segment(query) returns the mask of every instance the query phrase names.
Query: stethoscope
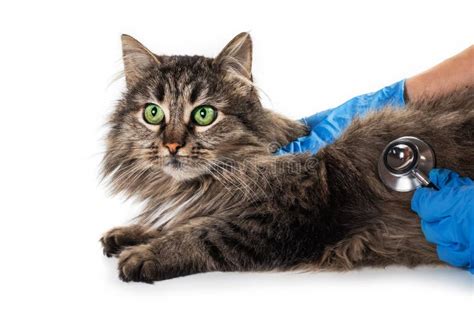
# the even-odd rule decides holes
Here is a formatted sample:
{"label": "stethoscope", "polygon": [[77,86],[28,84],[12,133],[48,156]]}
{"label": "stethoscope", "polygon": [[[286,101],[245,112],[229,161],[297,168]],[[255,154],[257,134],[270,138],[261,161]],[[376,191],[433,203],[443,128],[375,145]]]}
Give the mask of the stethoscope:
{"label": "stethoscope", "polygon": [[435,156],[434,152],[428,144],[418,138],[409,136],[405,136],[397,139],[389,143],[383,151],[379,159],[378,166],[378,171],[381,181],[390,189],[400,192],[409,192],[421,186],[438,189],[429,179],[427,175],[431,169],[435,167]]}

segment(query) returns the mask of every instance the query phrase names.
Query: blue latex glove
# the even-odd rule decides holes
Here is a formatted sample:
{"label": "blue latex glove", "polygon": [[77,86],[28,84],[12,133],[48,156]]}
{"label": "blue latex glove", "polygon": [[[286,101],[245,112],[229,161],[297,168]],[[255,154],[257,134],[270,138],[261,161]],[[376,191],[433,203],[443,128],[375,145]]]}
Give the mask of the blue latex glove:
{"label": "blue latex glove", "polygon": [[429,188],[420,188],[415,191],[411,204],[412,209],[420,216],[422,230],[427,240],[437,245],[437,252],[440,259],[449,264],[458,267],[468,268],[474,274],[474,183],[473,179],[460,177],[457,173],[444,169],[433,169],[429,175],[431,181],[441,189],[439,191]]}
{"label": "blue latex glove", "polygon": [[392,85],[386,87],[376,92],[362,95],[356,97],[335,108],[301,119],[305,124],[310,127],[310,134],[299,138],[276,151],[275,154],[310,152],[314,154],[326,145],[334,142],[357,116],[361,117],[370,111],[377,110],[389,105],[402,107],[405,105],[404,98],[404,93],[405,79]]}

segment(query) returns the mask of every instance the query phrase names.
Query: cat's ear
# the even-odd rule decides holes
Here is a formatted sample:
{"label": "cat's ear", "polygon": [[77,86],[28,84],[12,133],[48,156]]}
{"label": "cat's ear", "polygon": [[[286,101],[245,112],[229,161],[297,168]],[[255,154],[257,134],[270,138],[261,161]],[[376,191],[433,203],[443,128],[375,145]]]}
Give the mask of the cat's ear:
{"label": "cat's ear", "polygon": [[239,34],[230,41],[215,59],[215,63],[217,64],[224,70],[243,77],[248,80],[252,80],[251,67],[252,69],[252,41],[249,33],[244,32]]}
{"label": "cat's ear", "polygon": [[127,87],[131,87],[132,86],[145,75],[145,69],[146,69],[154,65],[160,64],[159,58],[138,41],[129,35],[124,34],[121,36],[122,44],[122,51],[123,55],[124,69]]}

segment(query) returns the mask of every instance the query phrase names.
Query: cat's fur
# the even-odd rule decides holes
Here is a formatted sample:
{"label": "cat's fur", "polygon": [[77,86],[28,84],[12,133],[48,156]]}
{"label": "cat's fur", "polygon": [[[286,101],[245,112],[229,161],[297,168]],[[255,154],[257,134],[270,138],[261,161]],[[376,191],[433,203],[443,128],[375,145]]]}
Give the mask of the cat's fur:
{"label": "cat's fur", "polygon": [[[270,112],[262,107],[252,82],[251,69],[251,40],[248,34],[242,33],[232,40],[216,59],[194,56],[159,56],[152,53],[131,37],[122,36],[127,91],[110,120],[111,129],[107,139],[107,151],[103,163],[104,175],[110,179],[113,190],[146,202],[146,207],[134,225],[112,229],[101,238],[105,254],[119,256],[119,275],[123,280],[150,282],[207,271],[238,271],[312,269],[346,270],[362,266],[440,264],[433,246],[422,235],[417,215],[410,210],[411,193],[390,192],[378,179],[376,163],[385,145],[396,138],[409,135],[421,138],[432,146],[437,155],[437,166],[457,170],[461,175],[474,177],[474,87],[468,87],[445,96],[407,104],[405,109],[388,108],[354,121],[340,139],[313,155],[307,154],[273,156],[271,151],[307,133],[306,126]],[[189,120],[191,107],[204,103],[214,105],[219,111],[219,119],[210,127],[196,127]],[[166,122],[158,126],[148,126],[141,117],[144,106],[149,100],[165,107]],[[178,154],[183,155],[176,162],[163,145],[166,140],[183,144]]]}

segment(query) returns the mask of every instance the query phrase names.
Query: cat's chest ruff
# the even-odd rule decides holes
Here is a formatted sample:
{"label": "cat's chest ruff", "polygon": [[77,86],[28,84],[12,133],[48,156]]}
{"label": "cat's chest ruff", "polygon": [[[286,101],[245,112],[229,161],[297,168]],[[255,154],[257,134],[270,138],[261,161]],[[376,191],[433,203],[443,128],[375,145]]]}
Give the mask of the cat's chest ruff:
{"label": "cat's chest ruff", "polygon": [[151,228],[158,229],[169,228],[178,224],[184,223],[196,217],[205,216],[221,212],[227,212],[233,209],[245,207],[249,201],[248,197],[239,190],[232,190],[215,183],[201,186],[197,189],[190,190],[166,199],[153,201],[157,204],[146,218],[143,223]]}
{"label": "cat's chest ruff", "polygon": [[192,209],[192,205],[198,201],[203,195],[199,193],[195,193],[197,194],[188,198],[178,197],[171,199],[165,200],[153,211],[152,215],[148,218],[146,223],[151,227],[156,228],[162,228],[171,225],[186,215],[185,214],[191,212],[188,210]]}

